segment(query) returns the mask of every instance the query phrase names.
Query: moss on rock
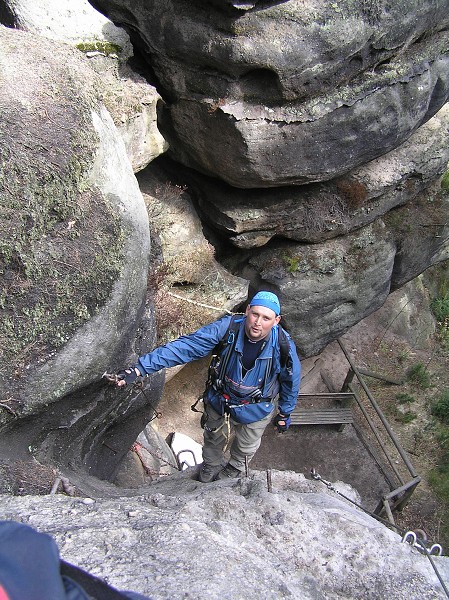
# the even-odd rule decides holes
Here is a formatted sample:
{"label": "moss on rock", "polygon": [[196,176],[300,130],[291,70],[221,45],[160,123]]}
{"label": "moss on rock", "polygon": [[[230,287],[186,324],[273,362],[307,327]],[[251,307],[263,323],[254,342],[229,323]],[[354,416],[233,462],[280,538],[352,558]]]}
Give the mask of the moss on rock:
{"label": "moss on rock", "polygon": [[0,58],[2,119],[0,125],[0,275],[4,282],[0,295],[0,343],[1,369],[4,373],[19,372],[23,365],[40,359],[68,340],[72,332],[94,314],[107,298],[119,271],[123,237],[119,220],[104,197],[89,182],[89,173],[94,160],[98,142],[91,115],[98,106],[100,91],[95,75],[79,52],[66,46],[32,36],[23,32],[0,28],[1,54]]}

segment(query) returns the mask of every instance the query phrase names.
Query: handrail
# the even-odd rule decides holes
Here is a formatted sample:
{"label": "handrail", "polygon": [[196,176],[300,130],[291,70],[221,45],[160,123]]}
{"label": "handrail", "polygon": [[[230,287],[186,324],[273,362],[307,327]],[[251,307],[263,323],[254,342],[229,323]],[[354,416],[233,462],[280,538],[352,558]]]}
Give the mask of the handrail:
{"label": "handrail", "polygon": [[362,403],[361,399],[357,393],[353,388],[352,384],[349,384],[349,387],[353,392],[354,397],[373,434],[384,453],[386,458],[400,483],[405,484],[401,476],[396,467],[387,453],[383,445],[378,433],[372,420]]}
{"label": "handrail", "polygon": [[397,437],[391,428],[387,420],[382,411],[370,392],[357,368],[354,364],[346,349],[339,338],[338,342],[351,368],[370,401],[373,407],[380,419],[392,441],[412,477],[417,478],[418,476],[410,460],[401,445]]}

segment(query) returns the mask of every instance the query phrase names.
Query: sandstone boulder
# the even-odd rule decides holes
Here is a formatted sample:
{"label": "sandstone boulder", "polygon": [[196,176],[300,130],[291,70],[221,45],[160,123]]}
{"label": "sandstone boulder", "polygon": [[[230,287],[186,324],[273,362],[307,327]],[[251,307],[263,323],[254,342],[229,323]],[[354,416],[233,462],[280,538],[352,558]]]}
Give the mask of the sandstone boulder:
{"label": "sandstone boulder", "polygon": [[[138,175],[138,182],[149,214],[152,242],[151,268],[149,279],[150,287],[154,287],[158,316],[159,344],[167,342],[183,334],[189,333],[229,312],[246,300],[248,291],[248,283],[245,279],[233,275],[222,266],[215,256],[215,249],[205,236],[202,223],[194,206],[189,190],[186,185],[178,184],[160,165],[160,161],[155,161]],[[171,377],[172,369],[168,369],[165,377]]]}
{"label": "sandstone boulder", "polygon": [[284,323],[294,338],[303,357],[314,356],[354,325],[382,306],[391,291],[397,289],[416,277],[430,266],[448,258],[448,228],[447,224],[448,198],[434,189],[432,193],[426,192],[405,206],[392,211],[384,218],[345,236],[313,245],[281,242],[270,244],[247,257],[246,263],[241,260],[240,271],[251,283],[250,288],[268,287],[280,295]]}
{"label": "sandstone boulder", "polygon": [[[335,482],[331,492],[320,482],[308,480],[300,473],[272,471],[272,491],[267,490],[266,472],[253,472],[252,476],[238,484],[225,482],[203,485],[191,480],[188,473],[168,478],[141,490],[143,494],[132,497],[125,495],[112,499],[54,496],[17,498],[1,496],[0,518],[24,522],[39,531],[49,533],[56,540],[62,558],[105,580],[117,589],[143,594],[149,598],[170,599],[184,597],[211,600],[255,597],[270,600],[293,598],[312,600],[325,597],[340,600],[351,598],[393,598],[400,600],[421,597],[444,600],[445,593],[427,557],[401,540],[401,536],[350,503],[358,501],[357,493],[342,482]],[[434,556],[433,560],[445,582],[449,580],[448,558]]]}
{"label": "sandstone boulder", "polygon": [[149,61],[154,68],[164,94],[171,100],[189,96],[205,97],[220,104],[220,99],[235,99],[249,104],[278,105],[305,99],[339,87],[366,71],[382,70],[383,64],[417,40],[445,30],[449,22],[445,1],[394,0],[385,11],[376,0],[369,0],[360,5],[349,0],[343,0],[337,4],[321,3],[305,3],[297,0],[261,2],[209,2],[205,0],[174,0],[168,4],[161,0],[150,2],[138,0],[131,5],[124,0],[91,0],[91,4],[113,21],[128,31],[134,43],[144,49]]}
{"label": "sandstone boulder", "polygon": [[0,6],[0,23],[74,46],[87,55],[94,70],[100,74],[104,91],[103,100],[122,136],[134,172],[141,170],[155,158],[167,150],[168,145],[157,128],[156,108],[161,95],[142,77],[128,67],[126,61],[133,56],[133,48],[128,35],[124,29],[117,27],[103,15],[94,9],[87,0],[62,1],[48,0],[37,3],[26,0],[8,0],[4,3],[3,12]]}
{"label": "sandstone boulder", "polygon": [[445,3],[405,3],[399,0],[383,12],[374,0],[357,7],[352,2],[315,6],[293,1],[230,13],[215,5],[206,10],[203,2],[175,1],[167,7],[166,2],[134,3],[132,9],[125,3],[96,0],[92,3],[113,21],[128,30],[135,44],[143,49],[150,71],[156,75],[160,92],[166,103],[161,109],[160,127],[171,148],[170,152],[177,161],[241,188],[271,187],[325,181],[339,176],[390,151],[405,141],[423,123],[434,115],[449,97],[447,40]]}
{"label": "sandstone boulder", "polygon": [[342,177],[324,183],[271,189],[242,190],[201,175],[192,170],[185,170],[184,175],[201,209],[202,215],[210,226],[225,234],[234,245],[244,249],[263,245],[276,236],[301,242],[314,243],[348,233],[375,220],[395,207],[403,205],[429,186],[437,178],[446,171],[449,158],[448,128],[449,120],[449,104],[446,104],[435,116],[422,126],[403,144],[381,157],[365,164]]}
{"label": "sandstone boulder", "polygon": [[93,8],[87,0],[41,0],[37,3],[30,0],[4,0],[0,9],[0,21],[7,26],[35,33],[40,36],[59,41],[64,41],[72,45],[83,44],[93,50],[118,54],[124,59],[130,57],[133,52],[129,37],[124,29],[118,27]]}
{"label": "sandstone boulder", "polygon": [[[122,141],[101,100],[101,84],[82,53],[68,46],[16,30],[1,27],[0,32],[1,105],[0,144],[1,169],[0,268],[6,284],[2,292],[1,320],[2,376],[0,386],[2,401],[0,418],[2,455],[16,460],[40,453],[60,462],[89,463],[93,473],[98,459],[99,475],[107,477],[153,413],[141,392],[133,405],[128,396],[110,389],[101,382],[102,373],[120,368],[136,354],[136,329],[145,324],[142,344],[149,347],[154,339],[154,317],[146,306],[147,278],[150,244],[147,212]],[[149,381],[148,393],[157,404],[162,378]],[[123,442],[116,453],[112,437]]]}

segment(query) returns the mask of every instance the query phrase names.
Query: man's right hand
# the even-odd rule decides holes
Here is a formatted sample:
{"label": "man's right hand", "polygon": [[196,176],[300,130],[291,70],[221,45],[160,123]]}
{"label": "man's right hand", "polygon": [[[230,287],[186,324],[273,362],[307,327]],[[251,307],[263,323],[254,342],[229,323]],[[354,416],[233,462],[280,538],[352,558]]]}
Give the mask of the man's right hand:
{"label": "man's right hand", "polygon": [[141,376],[140,371],[134,366],[130,367],[120,371],[115,374],[109,374],[105,373],[104,376],[110,383],[112,383],[118,387],[123,387],[132,384],[137,378]]}

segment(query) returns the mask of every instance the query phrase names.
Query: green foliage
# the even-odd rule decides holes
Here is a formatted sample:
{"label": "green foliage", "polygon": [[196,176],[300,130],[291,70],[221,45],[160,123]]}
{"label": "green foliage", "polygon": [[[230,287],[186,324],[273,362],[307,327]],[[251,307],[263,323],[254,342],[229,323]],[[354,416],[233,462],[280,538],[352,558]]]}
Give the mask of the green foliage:
{"label": "green foliage", "polygon": [[122,50],[121,46],[105,41],[92,41],[88,42],[83,42],[79,43],[76,47],[81,51],[85,53],[90,52],[100,52],[108,56],[111,54],[119,54]]}
{"label": "green foliage", "polygon": [[287,272],[294,273],[299,269],[300,265],[300,261],[301,262],[299,257],[293,257],[286,255],[285,254],[283,258],[286,265]]}
{"label": "green foliage", "polygon": [[[406,403],[409,404],[415,400],[413,397],[406,393],[396,395],[397,405],[390,406],[390,413],[394,420],[402,424],[406,424],[410,423],[416,419],[417,417],[416,413],[412,412],[408,407],[404,410]],[[404,406],[402,410],[398,409],[400,405]]]}
{"label": "green foliage", "polygon": [[449,171],[447,171],[443,176],[441,182],[441,188],[446,191],[448,191],[449,189]]}
{"label": "green foliage", "polygon": [[449,348],[449,292],[446,291],[444,294],[436,298],[432,301],[431,308],[438,324],[439,331],[438,331],[442,345],[447,351]]}
{"label": "green foliage", "polygon": [[444,295],[434,299],[432,302],[431,307],[434,315],[438,322],[443,323],[449,319],[449,294],[447,291]]}
{"label": "green foliage", "polygon": [[409,368],[407,372],[407,377],[409,381],[418,385],[422,388],[425,389],[430,387],[430,376],[428,372],[426,367],[421,363],[417,363]]}
{"label": "green foliage", "polygon": [[415,401],[414,397],[407,393],[400,393],[396,395],[396,399],[399,405],[400,404],[406,404],[411,403]]}
{"label": "green foliage", "polygon": [[441,542],[446,545],[449,544],[449,427],[442,426],[439,432],[438,439],[441,449],[441,458],[439,466],[429,474],[429,482],[438,499],[443,503],[444,509],[441,527]]}
{"label": "green foliage", "polygon": [[417,415],[413,412],[409,411],[402,413],[398,411],[395,416],[395,420],[404,424],[410,423],[411,422],[416,419]]}
{"label": "green foliage", "polygon": [[401,364],[405,363],[409,357],[409,351],[403,350],[398,354],[397,359],[400,365]]}
{"label": "green foliage", "polygon": [[444,390],[434,402],[431,408],[431,413],[440,420],[443,424],[449,425],[449,390]]}
{"label": "green foliage", "polygon": [[441,529],[442,529],[442,539],[443,543],[449,544],[449,426],[449,390],[444,390],[435,400],[431,408],[431,412],[439,421],[438,426],[437,440],[441,449],[441,454],[438,467],[432,470],[429,476],[429,482],[436,495],[443,504],[444,510]]}

